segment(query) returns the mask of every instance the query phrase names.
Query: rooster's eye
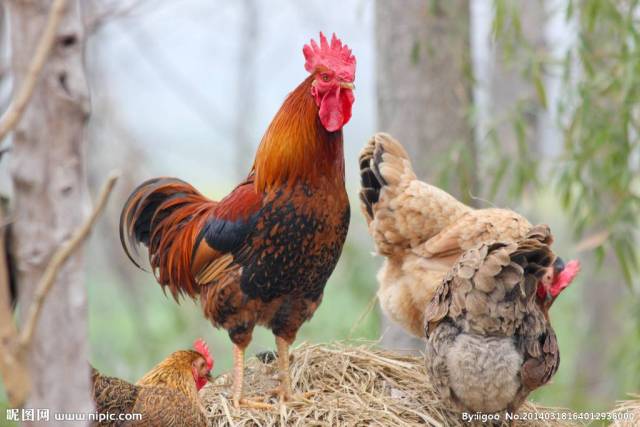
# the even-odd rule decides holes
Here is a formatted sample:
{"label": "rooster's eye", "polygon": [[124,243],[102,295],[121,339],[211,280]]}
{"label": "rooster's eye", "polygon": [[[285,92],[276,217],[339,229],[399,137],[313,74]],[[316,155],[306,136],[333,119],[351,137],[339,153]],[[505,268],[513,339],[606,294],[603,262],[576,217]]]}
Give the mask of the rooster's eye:
{"label": "rooster's eye", "polygon": [[321,77],[324,82],[328,82],[330,79],[329,75],[325,73],[324,72],[321,76]]}

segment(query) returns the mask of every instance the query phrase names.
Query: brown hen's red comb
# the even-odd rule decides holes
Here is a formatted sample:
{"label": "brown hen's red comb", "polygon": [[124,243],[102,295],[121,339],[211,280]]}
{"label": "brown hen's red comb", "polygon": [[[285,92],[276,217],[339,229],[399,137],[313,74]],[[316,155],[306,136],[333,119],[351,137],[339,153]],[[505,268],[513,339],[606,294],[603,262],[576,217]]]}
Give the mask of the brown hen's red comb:
{"label": "brown hen's red comb", "polygon": [[194,350],[201,354],[205,359],[209,370],[213,369],[214,362],[212,357],[210,354],[208,346],[204,340],[200,338],[195,340],[193,346]]}
{"label": "brown hen's red comb", "polygon": [[320,34],[320,46],[312,38],[311,42],[303,47],[303,53],[306,59],[305,68],[308,72],[313,73],[319,65],[331,70],[341,77],[346,81],[352,81],[355,77],[355,70],[356,60],[348,46],[335,36],[335,32],[332,36],[330,45],[324,35],[321,31]]}

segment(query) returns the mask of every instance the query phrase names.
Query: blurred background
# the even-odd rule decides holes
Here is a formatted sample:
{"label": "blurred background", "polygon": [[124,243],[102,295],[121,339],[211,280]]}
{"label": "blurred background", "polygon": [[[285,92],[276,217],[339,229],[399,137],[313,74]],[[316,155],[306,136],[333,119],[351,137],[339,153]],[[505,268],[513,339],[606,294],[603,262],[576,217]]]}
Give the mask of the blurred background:
{"label": "blurred background", "polygon": [[[352,204],[352,220],[345,249],[314,318],[301,329],[296,342],[381,340],[381,346],[418,352],[423,345],[409,339],[382,318],[375,297],[379,264],[358,205],[357,155],[361,147],[374,131],[390,131],[410,150],[419,175],[476,207],[506,206],[525,214],[531,221],[549,223],[556,237],[556,250],[566,259],[580,258],[585,269],[554,306],[551,315],[561,348],[562,363],[553,383],[532,395],[535,402],[584,410],[607,409],[629,392],[640,392],[640,314],[637,241],[640,212],[640,5],[634,0],[435,0],[392,2],[365,0],[344,1],[242,0],[107,0],[86,2],[87,32],[86,68],[92,100],[88,155],[92,195],[111,169],[124,171],[113,198],[92,237],[86,254],[92,364],[105,373],[134,381],[171,351],[190,346],[196,337],[204,337],[214,354],[217,374],[231,367],[231,345],[225,331],[214,330],[204,318],[199,305],[187,299],[178,305],[161,291],[151,274],[136,269],[122,252],[117,231],[120,209],[131,190],[145,179],[161,175],[181,177],[214,199],[224,196],[248,171],[261,136],[286,95],[306,76],[301,48],[320,31],[335,33],[351,47],[357,58],[356,97],[352,119],[345,129],[347,188]],[[273,336],[258,328],[247,354],[274,348]],[[9,79],[4,79],[3,94],[8,95]]]}

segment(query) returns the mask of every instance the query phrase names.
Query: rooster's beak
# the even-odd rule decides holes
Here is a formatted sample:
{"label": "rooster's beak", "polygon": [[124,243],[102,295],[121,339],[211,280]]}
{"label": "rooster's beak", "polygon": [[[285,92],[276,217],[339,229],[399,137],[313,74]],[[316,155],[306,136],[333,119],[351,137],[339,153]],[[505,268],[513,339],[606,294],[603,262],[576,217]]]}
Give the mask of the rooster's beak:
{"label": "rooster's beak", "polygon": [[349,82],[340,82],[340,86],[343,88],[354,90],[355,90],[355,86],[353,83]]}

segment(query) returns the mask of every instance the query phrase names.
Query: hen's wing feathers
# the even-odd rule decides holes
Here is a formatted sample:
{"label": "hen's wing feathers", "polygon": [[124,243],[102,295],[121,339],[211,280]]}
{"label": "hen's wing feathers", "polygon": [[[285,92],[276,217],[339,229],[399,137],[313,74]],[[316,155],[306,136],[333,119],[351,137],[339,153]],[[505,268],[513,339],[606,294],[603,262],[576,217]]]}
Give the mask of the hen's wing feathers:
{"label": "hen's wing feathers", "polygon": [[437,290],[434,296],[425,309],[425,336],[428,338],[435,327],[448,314],[451,301],[450,284],[450,280],[444,280]]}
{"label": "hen's wing feathers", "polygon": [[543,337],[534,336],[527,339],[536,341],[532,344],[539,350],[539,354],[531,354],[528,350],[525,356],[525,361],[521,369],[521,375],[523,384],[530,391],[535,389],[547,383],[556,372],[559,366],[560,360],[559,350],[556,336],[553,330],[549,327]]}
{"label": "hen's wing feathers", "polygon": [[548,226],[535,226],[523,240],[509,243],[501,242],[487,243],[465,251],[443,281],[435,295],[427,307],[425,321],[432,328],[445,317],[449,317],[466,330],[470,329],[481,334],[492,334],[496,333],[506,336],[511,336],[517,333],[524,335],[531,333],[536,337],[541,334],[540,316],[526,317],[531,310],[536,311],[537,307],[533,299],[535,294],[537,281],[553,261],[553,255],[547,243],[550,237],[550,232]]}
{"label": "hen's wing feathers", "polygon": [[97,411],[101,413],[130,413],[132,412],[139,393],[139,387],[118,378],[105,376],[101,374],[92,367],[93,396]]}
{"label": "hen's wing feathers", "polygon": [[501,209],[482,209],[468,212],[456,221],[414,249],[414,253],[425,258],[431,269],[446,272],[451,268],[463,252],[482,243],[489,243],[497,241],[511,241],[520,239],[528,234],[532,225],[523,217],[512,211]]}
{"label": "hen's wing feathers", "polygon": [[143,419],[144,425],[153,426],[158,426],[177,427],[181,426],[190,427],[203,427],[207,425],[207,421],[204,415],[200,409],[195,403],[190,401],[185,395],[171,388],[159,386],[141,386],[138,398],[132,412],[143,414]]}

